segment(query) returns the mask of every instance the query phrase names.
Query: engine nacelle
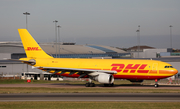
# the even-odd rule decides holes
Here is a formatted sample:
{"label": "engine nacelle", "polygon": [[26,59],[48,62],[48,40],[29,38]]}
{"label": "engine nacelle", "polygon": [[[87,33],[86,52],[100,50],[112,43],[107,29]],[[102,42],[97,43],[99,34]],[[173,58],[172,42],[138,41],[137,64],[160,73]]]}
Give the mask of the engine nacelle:
{"label": "engine nacelle", "polygon": [[99,74],[99,75],[95,77],[95,81],[98,81],[99,83],[108,84],[112,84],[114,82],[114,78],[113,75],[109,74]]}

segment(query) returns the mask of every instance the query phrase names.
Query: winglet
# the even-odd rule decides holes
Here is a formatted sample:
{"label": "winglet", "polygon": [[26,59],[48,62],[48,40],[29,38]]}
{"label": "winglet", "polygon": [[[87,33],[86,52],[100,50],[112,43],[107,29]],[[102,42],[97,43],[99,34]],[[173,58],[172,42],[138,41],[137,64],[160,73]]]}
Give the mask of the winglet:
{"label": "winglet", "polygon": [[52,57],[47,54],[42,49],[30,34],[27,30],[28,29],[18,29],[21,40],[24,47],[25,53],[26,51],[27,58],[34,58],[32,59],[39,58],[54,58]]}

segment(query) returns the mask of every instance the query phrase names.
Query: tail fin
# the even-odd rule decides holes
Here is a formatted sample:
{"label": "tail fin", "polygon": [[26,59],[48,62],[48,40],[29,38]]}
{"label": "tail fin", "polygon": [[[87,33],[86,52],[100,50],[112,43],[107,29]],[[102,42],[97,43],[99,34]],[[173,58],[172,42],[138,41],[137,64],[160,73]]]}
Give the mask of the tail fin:
{"label": "tail fin", "polygon": [[18,29],[20,37],[24,47],[25,53],[26,51],[27,58],[34,58],[32,59],[39,58],[54,58],[45,53],[34,39],[27,30],[28,29]]}

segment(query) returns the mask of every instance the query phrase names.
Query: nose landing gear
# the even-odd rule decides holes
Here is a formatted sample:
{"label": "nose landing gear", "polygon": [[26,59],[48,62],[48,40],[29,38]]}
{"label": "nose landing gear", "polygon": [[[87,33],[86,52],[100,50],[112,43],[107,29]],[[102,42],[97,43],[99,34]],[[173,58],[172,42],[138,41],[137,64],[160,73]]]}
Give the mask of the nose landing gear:
{"label": "nose landing gear", "polygon": [[155,86],[154,84],[155,88],[159,87],[158,83],[158,79],[155,79]]}

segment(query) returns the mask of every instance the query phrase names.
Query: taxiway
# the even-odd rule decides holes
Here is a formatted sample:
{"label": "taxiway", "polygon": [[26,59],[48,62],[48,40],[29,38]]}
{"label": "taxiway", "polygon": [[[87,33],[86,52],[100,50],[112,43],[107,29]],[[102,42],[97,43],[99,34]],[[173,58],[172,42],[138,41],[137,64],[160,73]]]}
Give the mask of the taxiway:
{"label": "taxiway", "polygon": [[126,101],[137,102],[180,102],[180,93],[37,93],[33,94],[0,94],[0,101],[21,101],[121,101],[128,102]]}

